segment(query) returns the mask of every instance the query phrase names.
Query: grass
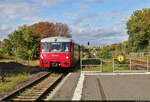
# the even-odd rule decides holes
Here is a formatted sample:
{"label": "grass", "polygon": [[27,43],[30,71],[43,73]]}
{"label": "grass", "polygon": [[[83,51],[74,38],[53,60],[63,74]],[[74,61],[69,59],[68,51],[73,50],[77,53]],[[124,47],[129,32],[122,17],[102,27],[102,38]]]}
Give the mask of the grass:
{"label": "grass", "polygon": [[89,67],[91,66],[82,68],[83,71],[100,71],[101,70],[100,66],[98,67]]}
{"label": "grass", "polygon": [[19,68],[17,69],[18,73],[22,73],[23,72],[32,74],[33,73],[37,72],[41,70],[41,68],[37,67],[32,67],[28,68]]}
{"label": "grass", "polygon": [[14,62],[19,63],[23,65],[31,66],[35,67],[33,66],[39,66],[39,60],[27,61],[29,60],[22,60],[8,59],[0,59],[0,62]]}
{"label": "grass", "polygon": [[29,79],[29,74],[27,73],[21,73],[23,74],[11,75],[6,75],[5,80],[5,82],[0,81],[0,94],[4,94],[3,93],[8,91],[12,89],[18,84],[22,82],[24,82],[24,81]]}
{"label": "grass", "polygon": [[115,66],[115,69],[113,70],[130,70],[129,66]]}
{"label": "grass", "polygon": [[[4,59],[0,59],[0,63],[4,65],[4,67],[0,67],[3,69],[1,70],[5,70],[3,72],[5,75],[4,79],[5,79],[3,83],[0,79],[0,82],[0,96],[1,96],[6,93],[14,89],[18,84],[23,82],[29,79],[29,76],[33,73],[41,71],[41,68],[39,66],[39,60],[30,61],[28,64],[28,60],[15,60],[12,58],[6,58]],[[0,75],[1,75],[0,77],[1,79],[2,74],[3,75],[1,72]],[[13,63],[10,63],[11,62]]]}
{"label": "grass", "polygon": [[[103,60],[102,68],[102,72],[113,72],[113,70],[112,59],[105,59],[107,60]],[[100,67],[86,67],[82,69],[84,70],[82,71],[100,71]],[[129,70],[129,66],[120,66],[116,63],[114,63],[118,65],[115,65],[115,70]],[[122,65],[123,65],[123,64],[122,63]]]}
{"label": "grass", "polygon": [[52,77],[56,77],[63,74],[58,73],[53,73],[49,76]]}
{"label": "grass", "polygon": [[[106,60],[102,60],[102,72],[112,72],[112,60],[110,59],[104,59]],[[101,71],[101,66],[96,66],[94,67],[87,67],[83,68],[83,71]],[[99,64],[100,65],[100,61],[98,60],[94,60],[94,63],[97,65]],[[92,66],[93,64],[94,66],[93,61],[90,61],[88,64],[91,62]]]}
{"label": "grass", "polygon": [[33,90],[37,89],[37,86],[35,86],[30,89],[28,89],[24,91],[20,94],[22,96],[26,96],[32,93],[33,91]]}
{"label": "grass", "polygon": [[104,63],[102,68],[103,68],[102,72],[112,72],[113,71],[112,67],[112,63],[110,62],[108,63]]}

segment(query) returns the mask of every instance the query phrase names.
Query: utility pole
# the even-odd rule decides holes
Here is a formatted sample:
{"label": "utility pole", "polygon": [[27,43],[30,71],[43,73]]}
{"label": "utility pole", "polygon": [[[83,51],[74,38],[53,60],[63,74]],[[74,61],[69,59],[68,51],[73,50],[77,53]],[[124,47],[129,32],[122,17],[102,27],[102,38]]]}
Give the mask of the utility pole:
{"label": "utility pole", "polygon": [[88,43],[87,42],[88,45],[88,49],[90,44],[89,42],[89,40]]}
{"label": "utility pole", "polygon": [[89,48],[90,42],[89,41],[87,42],[88,46],[88,53],[90,57],[90,52]]}

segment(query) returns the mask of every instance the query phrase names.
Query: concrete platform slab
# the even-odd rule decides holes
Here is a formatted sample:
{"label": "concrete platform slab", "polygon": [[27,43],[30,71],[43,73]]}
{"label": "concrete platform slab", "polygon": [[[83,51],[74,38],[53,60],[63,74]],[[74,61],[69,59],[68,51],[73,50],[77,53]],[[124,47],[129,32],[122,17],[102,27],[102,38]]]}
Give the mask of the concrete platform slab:
{"label": "concrete platform slab", "polygon": [[100,92],[97,79],[98,80],[100,80],[101,86],[104,91],[104,95],[106,96],[106,100],[150,100],[150,75],[148,74],[135,74],[133,75],[86,75],[84,84],[82,100],[102,100],[102,92]]}
{"label": "concrete platform slab", "polygon": [[80,73],[71,73],[69,76],[64,82],[58,90],[59,91],[56,91],[55,95],[50,99],[48,100],[72,100],[73,95],[76,87],[77,85],[78,80],[80,76]]}
{"label": "concrete platform slab", "polygon": [[81,100],[102,100],[101,94],[98,87],[98,84],[95,77],[91,76],[93,77],[89,76],[85,76],[84,83],[84,87],[83,88]]}

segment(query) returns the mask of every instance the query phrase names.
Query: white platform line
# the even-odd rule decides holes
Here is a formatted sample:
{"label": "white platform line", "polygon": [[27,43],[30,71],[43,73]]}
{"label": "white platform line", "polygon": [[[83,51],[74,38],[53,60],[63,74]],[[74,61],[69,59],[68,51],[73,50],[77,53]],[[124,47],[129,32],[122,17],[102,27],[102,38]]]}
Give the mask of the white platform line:
{"label": "white platform line", "polygon": [[80,77],[78,81],[78,83],[73,96],[72,100],[81,100],[82,91],[83,87],[84,79],[84,73],[81,73]]}
{"label": "white platform line", "polygon": [[45,101],[50,100],[55,96],[58,91],[69,77],[71,74],[70,72],[60,83],[59,85],[58,83],[58,85],[52,92],[45,100]]}
{"label": "white platform line", "polygon": [[137,72],[131,73],[98,73],[94,72],[94,73],[91,72],[87,73],[89,72],[84,72],[85,75],[133,75],[137,74],[141,75],[139,74],[143,75],[150,74],[150,72],[149,72],[141,73],[143,72],[139,73],[135,73]]}

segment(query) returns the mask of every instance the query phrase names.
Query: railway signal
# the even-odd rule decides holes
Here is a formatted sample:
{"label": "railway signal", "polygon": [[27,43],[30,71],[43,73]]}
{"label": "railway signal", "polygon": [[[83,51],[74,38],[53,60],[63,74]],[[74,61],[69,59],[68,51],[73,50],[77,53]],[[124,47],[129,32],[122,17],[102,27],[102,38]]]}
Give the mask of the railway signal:
{"label": "railway signal", "polygon": [[90,44],[88,40],[88,42],[88,47]]}

